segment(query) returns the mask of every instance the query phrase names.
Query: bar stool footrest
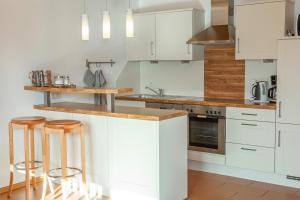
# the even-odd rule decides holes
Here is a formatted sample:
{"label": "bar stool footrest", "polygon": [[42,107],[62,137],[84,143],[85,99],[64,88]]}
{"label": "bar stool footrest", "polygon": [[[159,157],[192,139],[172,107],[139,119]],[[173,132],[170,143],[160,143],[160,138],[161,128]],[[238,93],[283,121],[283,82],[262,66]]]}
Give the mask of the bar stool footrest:
{"label": "bar stool footrest", "polygon": [[[42,161],[29,161],[29,170],[35,170],[39,169],[43,167],[43,165]],[[18,171],[26,171],[25,162],[24,160],[24,162],[20,162],[15,164],[14,166],[17,172]],[[32,167],[32,165],[33,164],[36,166]]]}
{"label": "bar stool footrest", "polygon": [[[55,181],[60,180],[58,179],[63,179],[62,170],[62,168],[57,168],[49,170],[47,174],[48,178],[50,178],[50,180]],[[72,167],[68,167],[66,168],[67,174],[65,178],[67,179],[70,178],[73,178],[77,176],[82,174],[82,170],[78,168]]]}

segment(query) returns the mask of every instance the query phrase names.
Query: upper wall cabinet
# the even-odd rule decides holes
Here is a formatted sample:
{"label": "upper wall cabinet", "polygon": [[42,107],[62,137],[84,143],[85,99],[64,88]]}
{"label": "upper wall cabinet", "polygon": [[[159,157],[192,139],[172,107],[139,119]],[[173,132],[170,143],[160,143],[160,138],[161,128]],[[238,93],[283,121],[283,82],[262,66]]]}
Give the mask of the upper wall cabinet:
{"label": "upper wall cabinet", "polygon": [[155,39],[156,41],[155,34],[155,14],[146,14],[144,15],[135,15],[134,17],[135,33],[134,32],[135,36],[134,38],[128,38],[127,43],[127,50],[128,60],[138,61],[139,60],[155,60],[155,54],[156,56],[155,49],[156,49],[155,44]]}
{"label": "upper wall cabinet", "polygon": [[204,16],[202,11],[194,9],[190,9],[186,10],[182,10],[168,11],[153,13],[136,14],[134,17],[135,29],[135,38],[127,38],[127,46],[128,60],[133,61],[158,60],[200,60],[203,54],[200,46],[186,44],[187,40],[193,36],[197,32],[204,29]]}
{"label": "upper wall cabinet", "polygon": [[278,51],[277,44],[278,39],[284,37],[288,30],[294,31],[293,25],[294,11],[294,3],[288,0],[284,1],[270,1],[272,0],[264,1],[254,1],[254,3],[243,3],[245,2],[240,0],[235,7],[235,15],[236,37],[236,59],[277,59],[277,53]]}

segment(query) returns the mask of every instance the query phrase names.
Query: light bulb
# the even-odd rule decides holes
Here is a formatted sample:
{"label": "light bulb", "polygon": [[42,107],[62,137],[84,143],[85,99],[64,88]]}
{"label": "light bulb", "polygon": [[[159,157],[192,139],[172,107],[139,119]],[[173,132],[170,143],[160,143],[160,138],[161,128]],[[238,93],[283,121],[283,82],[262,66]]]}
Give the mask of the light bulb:
{"label": "light bulb", "polygon": [[82,17],[82,40],[86,41],[89,40],[89,23],[87,14],[83,14]]}
{"label": "light bulb", "polygon": [[111,31],[110,16],[109,11],[104,11],[103,16],[103,37],[104,39],[108,39],[111,38]]}
{"label": "light bulb", "polygon": [[129,9],[127,10],[126,19],[126,36],[130,38],[130,37],[134,37],[134,26],[133,13],[131,9]]}

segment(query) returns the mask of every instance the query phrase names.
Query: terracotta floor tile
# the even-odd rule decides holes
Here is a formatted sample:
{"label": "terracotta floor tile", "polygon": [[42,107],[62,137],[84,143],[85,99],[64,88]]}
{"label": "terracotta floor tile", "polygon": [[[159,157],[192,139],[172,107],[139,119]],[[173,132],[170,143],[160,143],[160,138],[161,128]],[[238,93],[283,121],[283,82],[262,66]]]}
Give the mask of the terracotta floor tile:
{"label": "terracotta floor tile", "polygon": [[295,194],[289,194],[283,193],[281,192],[271,191],[269,192],[265,195],[264,196],[261,200],[300,200],[300,196],[296,196]]}
{"label": "terracotta floor tile", "polygon": [[289,194],[294,194],[299,190],[295,188],[288,187],[272,184],[265,183],[259,182],[254,182],[248,186],[251,186],[249,187],[264,189],[270,191],[275,191],[280,193]]}
{"label": "terracotta floor tile", "polygon": [[262,200],[262,198],[263,197],[254,195],[242,193],[238,193],[229,199],[234,200]]}
{"label": "terracotta floor tile", "polygon": [[242,185],[234,183],[226,183],[220,187],[224,189],[223,190],[231,191],[239,194],[245,196],[249,195],[257,197],[262,197],[267,191],[267,190],[255,188],[252,188],[246,185]]}

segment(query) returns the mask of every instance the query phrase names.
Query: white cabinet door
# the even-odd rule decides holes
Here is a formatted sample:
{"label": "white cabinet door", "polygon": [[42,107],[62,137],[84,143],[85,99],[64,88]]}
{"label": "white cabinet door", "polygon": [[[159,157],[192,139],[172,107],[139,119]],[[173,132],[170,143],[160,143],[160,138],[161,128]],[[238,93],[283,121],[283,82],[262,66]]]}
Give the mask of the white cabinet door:
{"label": "white cabinet door", "polygon": [[299,157],[300,147],[300,125],[277,124],[277,137],[276,158],[276,173],[280,174],[293,176],[300,177],[300,161]]}
{"label": "white cabinet door", "polygon": [[286,40],[279,40],[279,56],[277,69],[278,79],[278,92],[277,97],[278,101],[277,106],[277,122],[279,123],[300,124],[300,120],[299,116],[300,110],[299,104],[300,100],[300,94],[297,90],[300,84],[300,80],[299,76],[300,72],[300,58],[299,54],[300,48],[300,39],[288,39]]}
{"label": "white cabinet door", "polygon": [[236,34],[236,59],[277,59],[277,40],[285,35],[285,6],[286,6],[285,2],[273,2],[271,3],[254,4],[248,5],[236,6],[235,14]]}
{"label": "white cabinet door", "polygon": [[240,167],[238,168],[252,169],[267,172],[273,172],[274,174],[274,148],[268,148],[255,146],[245,145],[238,144],[226,143],[226,164],[229,166]]}
{"label": "white cabinet door", "polygon": [[154,122],[141,120],[132,120],[117,118],[109,118],[108,124],[110,128],[109,132],[110,150],[110,163],[111,187],[122,194],[122,188],[127,188],[126,191],[135,194],[144,194],[147,196],[157,197],[159,192],[157,189],[159,186],[159,151],[158,147],[159,143],[158,133],[159,129],[158,122]]}
{"label": "white cabinet door", "polygon": [[156,43],[157,49],[157,60],[192,60],[192,45],[186,44],[187,40],[192,37],[193,33],[192,34],[193,26],[193,12],[191,11],[180,12],[176,12],[162,13],[157,14],[156,20],[157,28],[157,35],[156,33],[157,39]]}
{"label": "white cabinet door", "polygon": [[243,144],[250,145],[254,145],[263,147],[267,147],[274,148],[275,144],[275,123],[263,122],[251,121],[239,120],[227,119],[226,122],[226,142]]}
{"label": "white cabinet door", "polygon": [[127,41],[127,46],[128,60],[130,61],[151,60],[155,60],[155,48],[156,50],[155,43],[155,14],[145,14],[143,15],[135,15],[134,18],[134,22],[135,28],[134,35],[136,35],[132,38],[128,38]]}

